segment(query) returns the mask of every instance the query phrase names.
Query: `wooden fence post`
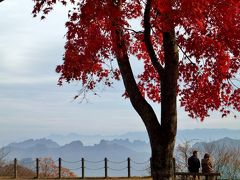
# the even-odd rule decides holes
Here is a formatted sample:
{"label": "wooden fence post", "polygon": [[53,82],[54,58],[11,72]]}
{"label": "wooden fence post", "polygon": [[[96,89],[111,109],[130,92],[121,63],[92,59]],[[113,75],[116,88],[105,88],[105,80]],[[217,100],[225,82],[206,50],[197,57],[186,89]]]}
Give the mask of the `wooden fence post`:
{"label": "wooden fence post", "polygon": [[39,177],[39,160],[40,159],[36,158],[36,179],[40,178]]}
{"label": "wooden fence post", "polygon": [[58,178],[61,179],[61,158],[59,158],[59,174]]}
{"label": "wooden fence post", "polygon": [[128,169],[128,178],[132,177],[131,176],[131,166],[130,161],[131,161],[129,157],[128,157],[127,161],[128,163],[128,167],[127,165]]}
{"label": "wooden fence post", "polygon": [[14,179],[17,179],[17,159],[15,157],[14,162]]}
{"label": "wooden fence post", "polygon": [[17,179],[17,158],[15,158],[14,161],[14,179]]}
{"label": "wooden fence post", "polygon": [[81,162],[82,160],[82,168],[81,166],[82,170],[82,178],[83,180],[85,176],[84,169],[84,158],[82,158]]}
{"label": "wooden fence post", "polygon": [[107,167],[107,158],[104,159],[105,164],[104,168],[105,166],[105,178],[109,177],[108,176]]}

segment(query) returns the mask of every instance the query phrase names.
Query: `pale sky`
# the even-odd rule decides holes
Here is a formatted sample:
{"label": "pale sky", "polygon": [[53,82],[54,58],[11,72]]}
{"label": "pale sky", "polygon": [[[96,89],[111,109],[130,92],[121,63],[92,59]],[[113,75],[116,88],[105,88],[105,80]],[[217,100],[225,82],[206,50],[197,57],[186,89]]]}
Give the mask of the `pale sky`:
{"label": "pale sky", "polygon": [[[122,82],[116,83],[113,88],[98,91],[100,96],[96,96],[88,95],[89,103],[76,101],[72,100],[81,88],[80,83],[65,84],[61,87],[57,86],[58,74],[54,73],[56,65],[61,64],[64,51],[64,38],[65,30],[64,25],[67,15],[66,10],[60,6],[55,9],[44,21],[40,21],[40,18],[33,18],[31,14],[33,3],[31,0],[5,0],[0,5],[0,146],[5,144],[6,142],[31,137],[35,138],[47,136],[51,134],[66,134],[70,133],[87,134],[100,134],[104,135],[119,134],[136,131],[145,131],[144,125],[137,114],[131,106],[129,101],[121,97],[123,90]],[[206,128],[221,128],[240,129],[240,118],[236,119],[229,117],[222,120],[220,114],[214,113],[203,122],[191,119],[187,116],[183,109],[178,108],[178,129]],[[154,107],[158,116],[160,113],[160,107],[156,104]]]}

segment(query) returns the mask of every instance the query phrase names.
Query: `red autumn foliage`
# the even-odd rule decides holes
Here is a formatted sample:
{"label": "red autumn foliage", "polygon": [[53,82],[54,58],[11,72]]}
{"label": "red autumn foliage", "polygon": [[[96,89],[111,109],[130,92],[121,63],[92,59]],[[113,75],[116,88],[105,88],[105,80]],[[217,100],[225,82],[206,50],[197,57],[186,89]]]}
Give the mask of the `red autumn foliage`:
{"label": "red autumn foliage", "polygon": [[[210,110],[217,110],[221,111],[223,116],[229,115],[231,107],[240,112],[240,91],[239,87],[240,47],[240,0],[159,0],[152,2],[150,17],[151,31],[151,40],[157,58],[161,66],[165,67],[163,48],[163,33],[174,27],[175,28],[177,44],[183,55],[179,63],[179,86],[178,93],[181,104],[189,114],[193,118],[199,117],[202,121],[208,115]],[[64,63],[56,68],[56,71],[61,74],[59,81],[60,86],[64,81],[68,82],[76,80],[81,81],[85,90],[93,90],[96,86],[100,82],[111,87],[113,80],[120,80],[120,73],[118,68],[114,68],[111,64],[113,60],[119,52],[115,39],[117,38],[114,33],[120,26],[123,30],[122,35],[127,53],[136,57],[144,63],[144,71],[138,75],[138,86],[143,95],[156,102],[161,102],[160,78],[150,59],[144,40],[143,32],[144,28],[144,10],[147,0],[101,0],[97,1],[93,0],[34,0],[35,4],[33,12],[34,16],[41,14],[42,19],[52,10],[55,4],[61,3],[69,9],[68,15],[69,19],[66,23],[67,32],[64,59]],[[137,28],[131,26],[130,21],[135,19],[140,22]],[[115,5],[121,1],[121,11],[117,11]]]}

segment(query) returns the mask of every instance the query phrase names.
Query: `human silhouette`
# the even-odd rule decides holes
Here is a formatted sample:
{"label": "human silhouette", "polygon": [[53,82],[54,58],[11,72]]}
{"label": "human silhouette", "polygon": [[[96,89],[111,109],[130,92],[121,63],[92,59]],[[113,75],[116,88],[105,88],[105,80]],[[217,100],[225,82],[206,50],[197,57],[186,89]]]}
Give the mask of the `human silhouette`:
{"label": "human silhouette", "polygon": [[[213,166],[212,162],[210,158],[210,156],[207,152],[204,156],[204,157],[201,161],[202,169],[202,173],[211,173],[215,170],[213,170]],[[206,179],[211,180],[215,179],[213,178],[215,177],[206,177]]]}
{"label": "human silhouette", "polygon": [[[193,154],[192,156],[188,158],[188,168],[189,172],[194,173],[198,173],[199,171],[200,165],[200,161],[197,155],[198,152],[195,150],[194,149]],[[194,174],[193,178],[196,179],[196,177]]]}

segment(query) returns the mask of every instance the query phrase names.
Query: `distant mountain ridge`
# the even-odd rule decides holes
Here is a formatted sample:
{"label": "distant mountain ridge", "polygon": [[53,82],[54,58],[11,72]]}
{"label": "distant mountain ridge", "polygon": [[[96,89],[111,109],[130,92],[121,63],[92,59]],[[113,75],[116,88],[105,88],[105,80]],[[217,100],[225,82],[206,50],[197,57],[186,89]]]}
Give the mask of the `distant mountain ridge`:
{"label": "distant mountain ridge", "polygon": [[[146,132],[130,132],[120,135],[113,135],[109,136],[95,135],[82,135],[80,134],[72,133],[65,135],[56,135],[58,134],[47,136],[49,137],[46,138],[51,139],[59,144],[65,144],[75,140],[80,140],[86,145],[92,145],[98,143],[102,139],[106,140],[121,139],[129,139],[130,141],[139,140],[147,142],[149,142],[148,136]],[[178,130],[176,139],[178,143],[186,140],[190,140],[194,139],[200,141],[211,141],[227,137],[235,139],[240,139],[240,128],[239,130],[229,129],[186,129],[184,130]]]}
{"label": "distant mountain ridge", "polygon": [[[118,160],[132,156],[137,158],[135,159],[142,159],[142,154],[145,157],[149,157],[151,151],[150,144],[144,141],[138,140],[131,141],[127,139],[101,140],[98,144],[87,146],[80,140],[73,141],[69,143],[62,146],[50,139],[43,138],[41,139],[30,139],[17,143],[11,143],[3,148],[8,149],[9,152],[8,159],[12,159],[16,157],[20,159],[27,158],[50,157],[57,159],[59,157],[65,157],[69,160],[73,160],[77,157],[86,157],[94,160],[105,157],[112,157]],[[196,143],[192,146],[200,148],[206,144],[221,145],[228,147],[240,147],[240,138],[236,139],[225,137],[220,139],[211,141],[195,141]]]}
{"label": "distant mountain ridge", "polygon": [[[103,166],[103,160],[106,156],[109,160],[109,162],[122,162],[126,164],[126,160],[129,156],[134,162],[147,162],[150,158],[151,151],[149,143],[141,140],[118,139],[108,140],[102,140],[98,143],[93,145],[84,145],[83,141],[77,140],[73,141],[64,145],[60,145],[54,141],[46,138],[40,139],[30,139],[17,143],[11,143],[3,148],[9,151],[8,157],[7,155],[8,160],[12,160],[16,158],[22,162],[27,162],[32,161],[32,167],[35,167],[34,161],[36,158],[47,157],[51,157],[56,163],[60,156],[63,160],[63,165],[68,168],[73,169],[82,165],[80,164],[71,164],[71,162],[80,162],[82,157],[87,160],[86,165],[88,167],[92,165],[91,162],[100,162],[100,166]],[[223,145],[230,148],[233,147],[240,147],[240,138],[236,139],[227,137],[216,140],[207,142],[208,141],[199,141],[193,145],[194,148],[201,149],[205,144],[209,143],[219,145]],[[145,164],[140,167],[135,169],[146,169],[150,164]],[[95,175],[100,176],[95,172],[88,172],[88,175]],[[112,172],[113,176],[117,175],[121,176],[123,174],[118,174],[118,172]],[[75,172],[79,175],[79,170]],[[139,172],[135,172],[137,176]]]}
{"label": "distant mountain ridge", "polygon": [[212,141],[225,138],[226,137],[233,139],[240,139],[240,129],[187,129],[185,130],[178,130],[177,135],[177,139],[178,141],[185,140],[190,140],[194,139],[200,141],[206,141],[204,142]]}
{"label": "distant mountain ridge", "polygon": [[86,145],[93,145],[100,142],[102,140],[106,140],[123,139],[129,139],[130,141],[139,140],[147,142],[149,142],[149,140],[146,132],[130,132],[120,135],[84,135],[75,133],[71,133],[66,135],[53,134],[46,137],[46,138],[51,139],[58,143],[59,144],[63,145],[72,141],[79,140],[80,140]]}
{"label": "distant mountain ridge", "polygon": [[110,141],[102,140],[97,144],[89,146],[85,146],[80,140],[69,143],[62,146],[58,145],[55,141],[48,139],[44,138],[35,140],[31,139],[27,140],[17,143],[11,143],[4,148],[9,149],[9,156],[13,158],[13,157],[26,158],[36,158],[42,156],[46,157],[50,156],[55,158],[59,157],[64,156],[72,152],[76,152],[83,156],[93,157],[96,155],[92,155],[91,152],[95,152],[98,156],[100,152],[104,152],[105,156],[111,157],[111,153],[115,153],[114,151],[118,151],[117,153],[121,152],[121,154],[126,154],[125,158],[129,154],[148,153],[150,149],[149,144],[143,141],[137,140],[132,142],[127,139],[123,140],[124,139],[117,139]]}
{"label": "distant mountain ridge", "polygon": [[28,149],[26,148],[31,148],[35,146],[45,146],[49,148],[56,148],[60,147],[59,144],[58,144],[52,140],[50,139],[43,138],[39,139],[35,139],[37,140],[31,139],[30,139],[23,141],[19,143],[10,143],[8,146],[14,147]]}
{"label": "distant mountain ridge", "polygon": [[[122,168],[122,165],[127,166],[127,158],[130,157],[133,161],[138,162],[144,162],[148,161],[150,157],[150,153],[148,152],[149,148],[149,144],[143,141],[134,141],[132,142],[127,139],[123,140],[122,139],[110,141],[102,140],[97,144],[89,146],[85,146],[80,140],[76,141],[60,146],[55,142],[49,139],[39,139],[35,140],[32,139],[17,143],[12,143],[6,146],[5,149],[8,149],[9,153],[7,157],[11,162],[15,157],[21,162],[29,166],[29,160],[31,163],[31,165],[34,169],[35,165],[34,161],[36,158],[47,157],[51,157],[56,163],[59,157],[61,157],[63,161],[63,166],[70,169],[80,169],[75,167],[81,167],[80,162],[82,158],[86,159],[86,166],[89,170],[93,165],[93,170],[96,165],[90,163],[97,162],[98,168],[104,165],[103,161],[105,157],[109,159],[109,162],[121,162],[125,163],[118,167],[114,165],[113,167],[117,169]],[[94,177],[94,175],[99,176],[98,172],[87,172]],[[113,176],[117,175],[121,176],[123,174],[118,174],[118,172],[112,172]],[[140,167],[140,169],[145,169],[146,163],[144,166]],[[78,173],[81,172],[76,170],[76,174],[80,174]],[[78,162],[77,164],[70,162]]]}
{"label": "distant mountain ridge", "polygon": [[204,146],[209,146],[209,147],[211,146],[216,147],[223,148],[227,150],[228,149],[239,149],[240,151],[240,139],[234,139],[227,137],[217,140],[209,142],[198,142],[193,145],[193,148],[201,150],[202,149],[204,149]]}
{"label": "distant mountain ridge", "polygon": [[[63,134],[53,134],[44,136],[34,135],[33,138],[36,139],[44,138],[53,140],[55,142],[60,145],[64,145],[73,141],[80,140],[85,144],[83,145],[93,145],[99,143],[102,139],[106,140],[121,139],[129,139],[130,141],[139,140],[147,142],[149,142],[149,139],[146,131],[142,131],[140,132],[130,132],[122,134],[112,135],[100,135],[98,134],[84,135],[80,133],[79,134],[75,133]],[[240,139],[240,129],[209,129],[206,128],[202,129],[186,129],[182,130],[182,129],[178,130],[176,139],[176,143],[182,142],[186,140],[190,140],[194,139],[200,141],[211,141],[227,137],[235,139]],[[0,141],[0,147],[6,146],[8,144],[14,142],[18,142],[26,140],[30,136],[12,135],[10,136],[1,136]]]}

